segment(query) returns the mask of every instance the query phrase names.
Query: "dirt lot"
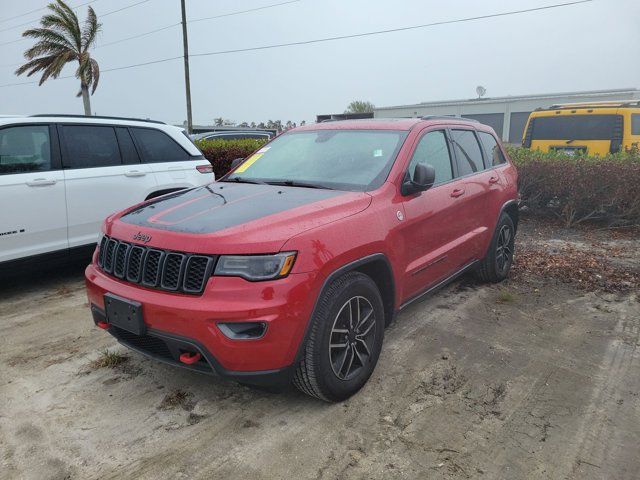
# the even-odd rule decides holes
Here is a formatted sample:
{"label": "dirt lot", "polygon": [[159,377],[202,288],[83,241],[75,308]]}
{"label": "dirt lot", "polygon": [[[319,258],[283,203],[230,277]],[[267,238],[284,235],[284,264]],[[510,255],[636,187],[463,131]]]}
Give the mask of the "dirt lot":
{"label": "dirt lot", "polygon": [[[346,478],[533,478],[610,479],[637,478],[640,465],[640,308],[635,274],[640,274],[640,240],[634,235],[595,234],[535,227],[526,221],[519,237],[520,255],[513,279],[497,286],[481,286],[466,277],[402,313],[387,331],[382,356],[373,377],[361,393],[343,404],[328,405],[293,391],[279,395],[257,392],[238,385],[155,363],[126,350],[92,325],[83,288],[81,265],[63,271],[3,282],[0,294],[0,478],[206,478],[235,479],[306,478],[323,479]],[[603,279],[590,263],[592,258],[610,270]],[[100,355],[107,348],[122,355]]]}

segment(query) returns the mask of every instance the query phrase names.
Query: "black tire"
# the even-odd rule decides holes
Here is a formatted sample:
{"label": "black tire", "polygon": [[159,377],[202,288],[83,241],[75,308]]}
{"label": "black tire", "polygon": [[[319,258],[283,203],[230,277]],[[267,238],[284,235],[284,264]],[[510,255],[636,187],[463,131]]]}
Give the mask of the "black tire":
{"label": "black tire", "polygon": [[[510,269],[513,262],[513,257],[515,249],[515,229],[514,224],[510,216],[506,213],[502,213],[499,220],[490,245],[485,257],[481,262],[476,271],[476,275],[478,279],[484,282],[498,283],[507,278]],[[508,239],[505,243],[505,235],[508,235]]]}
{"label": "black tire", "polygon": [[[293,378],[294,385],[302,392],[328,402],[337,402],[347,399],[361,389],[371,375],[377,363],[382,346],[385,324],[383,302],[377,287],[371,278],[359,272],[350,272],[337,279],[322,293],[312,320],[311,329],[301,359]],[[355,313],[362,322],[361,326],[353,325],[350,329],[348,323]]]}

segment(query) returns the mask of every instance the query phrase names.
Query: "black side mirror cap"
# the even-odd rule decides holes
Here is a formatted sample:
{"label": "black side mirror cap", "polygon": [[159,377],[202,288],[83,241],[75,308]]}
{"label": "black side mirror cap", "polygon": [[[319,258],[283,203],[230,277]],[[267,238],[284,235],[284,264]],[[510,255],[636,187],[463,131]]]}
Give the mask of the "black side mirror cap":
{"label": "black side mirror cap", "polygon": [[413,181],[407,171],[407,173],[401,188],[401,195],[406,196],[419,192],[425,191],[432,187],[435,181],[435,175],[436,175],[434,167],[428,164],[417,163],[415,167],[413,178]]}
{"label": "black side mirror cap", "polygon": [[246,158],[235,158],[231,163],[231,167],[232,171],[234,169],[242,163],[245,159]]}

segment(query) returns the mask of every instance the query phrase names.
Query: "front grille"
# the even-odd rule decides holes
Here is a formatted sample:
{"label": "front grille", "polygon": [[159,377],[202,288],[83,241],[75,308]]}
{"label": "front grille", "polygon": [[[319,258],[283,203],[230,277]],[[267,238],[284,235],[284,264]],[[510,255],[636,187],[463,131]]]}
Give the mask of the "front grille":
{"label": "front grille", "polygon": [[145,287],[192,294],[201,294],[212,272],[217,257],[162,250],[124,242],[105,236],[101,241],[98,254],[99,267],[108,274],[132,283],[141,284]]}

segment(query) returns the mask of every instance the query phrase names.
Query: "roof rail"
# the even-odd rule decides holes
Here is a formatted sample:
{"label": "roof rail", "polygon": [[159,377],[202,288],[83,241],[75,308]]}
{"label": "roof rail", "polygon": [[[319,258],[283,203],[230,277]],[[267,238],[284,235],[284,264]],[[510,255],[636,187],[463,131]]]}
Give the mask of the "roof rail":
{"label": "roof rail", "polygon": [[588,108],[598,108],[617,107],[640,106],[640,100],[620,100],[618,101],[611,101],[589,102],[566,103],[564,104],[554,104],[547,108],[549,109],[565,109]]}
{"label": "roof rail", "polygon": [[448,116],[427,115],[420,118],[423,120],[452,120],[465,121],[477,123],[481,123],[479,121],[471,118],[464,117]]}
{"label": "roof rail", "polygon": [[96,119],[124,120],[131,121],[135,121],[152,123],[161,124],[165,124],[165,122],[154,120],[149,119],[131,118],[127,117],[107,116],[92,116],[73,114],[35,114],[30,117],[54,117],[73,118]]}

